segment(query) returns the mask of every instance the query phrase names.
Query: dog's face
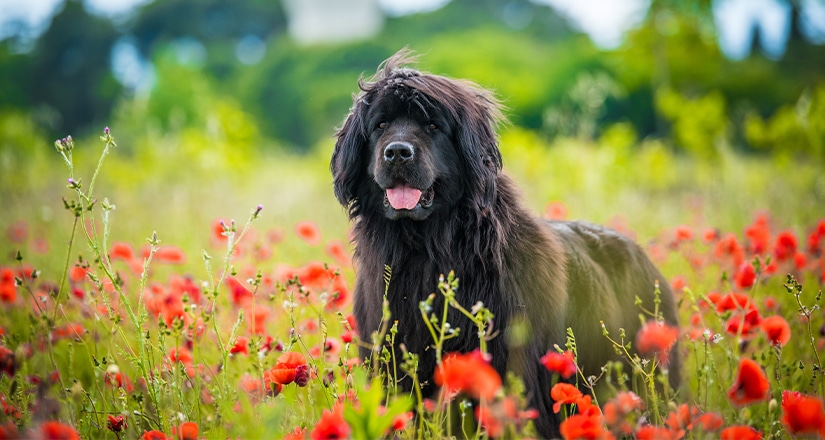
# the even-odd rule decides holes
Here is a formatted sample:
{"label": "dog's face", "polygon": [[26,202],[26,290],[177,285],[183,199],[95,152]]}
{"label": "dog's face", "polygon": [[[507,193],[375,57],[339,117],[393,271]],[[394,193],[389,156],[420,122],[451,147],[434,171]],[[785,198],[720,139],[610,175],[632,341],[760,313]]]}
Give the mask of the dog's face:
{"label": "dog's face", "polygon": [[399,66],[412,61],[402,52],[384,62],[373,81],[358,81],[362,93],[354,98],[354,104],[337,135],[337,140],[331,163],[336,196],[343,205],[349,208],[350,216],[355,217],[365,213],[379,213],[388,220],[409,219],[423,222],[437,212],[450,212],[463,204],[480,212],[491,204],[495,196],[495,182],[502,163],[493,126],[502,118],[497,103],[488,92],[472,84],[435,75],[426,74]]}
{"label": "dog's face", "polygon": [[405,217],[417,220],[424,220],[436,211],[449,209],[455,205],[462,195],[462,186],[458,184],[463,170],[457,147],[453,140],[453,123],[445,117],[443,110],[434,105],[429,97],[421,97],[417,91],[402,85],[382,90],[367,111],[366,126],[368,133],[367,149],[369,156],[366,173],[383,195],[381,205],[385,217],[392,220]]}

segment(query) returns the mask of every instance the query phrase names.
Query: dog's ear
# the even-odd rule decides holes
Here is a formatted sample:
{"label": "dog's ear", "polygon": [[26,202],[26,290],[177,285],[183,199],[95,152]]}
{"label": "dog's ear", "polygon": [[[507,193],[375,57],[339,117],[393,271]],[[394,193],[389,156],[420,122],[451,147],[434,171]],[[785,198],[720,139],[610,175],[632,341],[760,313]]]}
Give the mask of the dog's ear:
{"label": "dog's ear", "polygon": [[357,188],[366,171],[364,161],[368,141],[364,125],[365,104],[362,99],[356,98],[352,108],[340,129],[336,134],[337,139],[332,156],[330,166],[333,177],[334,192],[338,200],[342,205],[351,209],[353,204],[356,200]]}
{"label": "dog's ear", "polygon": [[475,101],[459,109],[455,114],[458,118],[456,130],[456,139],[461,157],[464,163],[467,176],[468,193],[472,196],[474,204],[481,212],[485,212],[494,204],[497,192],[496,182],[498,174],[502,167],[502,160],[495,131],[496,126],[501,118],[499,107],[495,100],[484,94],[474,94]]}

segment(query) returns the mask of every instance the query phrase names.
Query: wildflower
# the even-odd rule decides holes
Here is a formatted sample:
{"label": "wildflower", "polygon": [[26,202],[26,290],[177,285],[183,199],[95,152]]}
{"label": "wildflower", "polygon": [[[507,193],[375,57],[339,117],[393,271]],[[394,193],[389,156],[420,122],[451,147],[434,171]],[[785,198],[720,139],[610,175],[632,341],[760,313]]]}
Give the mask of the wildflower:
{"label": "wildflower", "polygon": [[15,303],[17,296],[17,288],[15,280],[15,275],[13,270],[9,268],[0,268],[0,300],[4,303]]}
{"label": "wildflower", "polygon": [[669,353],[679,336],[679,332],[678,328],[656,321],[650,320],[638,332],[636,338],[636,347],[641,355],[656,354],[660,363],[666,365],[669,361]]}
{"label": "wildflower", "polygon": [[304,387],[307,385],[310,376],[309,367],[306,363],[295,367],[295,374],[294,383],[300,387]]}
{"label": "wildflower", "polygon": [[339,240],[332,240],[327,243],[325,250],[326,254],[333,258],[338,265],[345,267],[349,266],[351,263],[349,253],[343,243]]}
{"label": "wildflower", "polygon": [[133,260],[135,257],[133,249],[131,245],[127,243],[121,242],[114,242],[109,253],[110,258],[114,260],[119,259],[127,262]]}
{"label": "wildflower", "polygon": [[777,236],[774,248],[774,255],[778,261],[784,261],[793,258],[797,251],[798,245],[797,239],[792,231],[783,231]]}
{"label": "wildflower", "polygon": [[476,350],[470,353],[463,354],[457,353],[448,354],[437,367],[434,376],[435,385],[444,387],[448,393],[464,392],[475,398],[486,400],[491,400],[501,388],[502,384],[501,378],[494,368],[490,365],[480,351]]}
{"label": "wildflower", "polygon": [[349,437],[350,432],[350,428],[343,417],[343,406],[339,404],[334,406],[333,411],[325,410],[323,412],[321,418],[312,431],[310,436],[312,440],[325,440],[344,439]]}
{"label": "wildflower", "polygon": [[791,330],[787,321],[781,315],[775,315],[764,319],[761,321],[760,326],[762,330],[765,334],[770,344],[774,346],[784,346],[789,340],[791,336]]}
{"label": "wildflower", "polygon": [[731,426],[726,428],[721,431],[720,436],[721,440],[762,440],[762,433],[749,426],[741,425],[737,425],[735,426]]}
{"label": "wildflower", "polygon": [[714,432],[720,429],[724,424],[724,420],[720,414],[715,412],[707,412],[697,417],[694,421],[694,425],[702,428],[706,432]]}
{"label": "wildflower", "polygon": [[782,394],[782,405],[783,413],[782,422],[785,426],[794,436],[818,433],[820,437],[825,437],[825,413],[822,400],[816,397],[806,395],[793,391],[785,390]]}
{"label": "wildflower", "polygon": [[191,352],[185,347],[179,347],[170,349],[168,357],[170,361],[174,364],[179,362],[185,365],[192,365],[193,359]]}
{"label": "wildflower", "polygon": [[756,273],[753,265],[747,262],[742,262],[738,267],[736,271],[733,276],[734,284],[740,289],[745,289],[751,287],[754,283],[756,279]]}
{"label": "wildflower", "polygon": [[55,421],[49,421],[41,424],[40,431],[42,437],[52,440],[80,440],[80,437],[76,430],[71,426]]}
{"label": "wildflower", "polygon": [[682,404],[677,407],[676,411],[671,411],[665,421],[665,423],[672,433],[678,434],[677,437],[682,438],[687,431],[693,430],[693,421],[699,414],[699,409],[698,407],[686,404]]}
{"label": "wildflower", "polygon": [[615,397],[604,404],[603,411],[604,420],[614,431],[620,434],[629,436],[632,432],[632,427],[628,421],[628,416],[637,411],[645,409],[645,402],[637,395],[631,391],[624,391],[618,393]]}
{"label": "wildflower", "polygon": [[824,237],[825,239],[825,220],[821,220],[817,225],[817,227],[812,231],[808,237],[808,252],[812,255],[818,255],[822,252],[821,244]]}
{"label": "wildflower", "polygon": [[237,338],[236,342],[230,350],[230,354],[234,354],[241,353],[247,355],[249,354],[248,350],[248,346],[249,338],[241,336]]}
{"label": "wildflower", "polygon": [[540,361],[549,371],[557,373],[563,378],[567,379],[576,374],[577,368],[574,357],[572,352],[568,350],[562,353],[550,351],[541,358]]}
{"label": "wildflower", "polygon": [[115,415],[108,415],[108,420],[107,425],[108,429],[114,432],[121,432],[128,427],[125,420],[125,416],[121,415],[113,416]]}
{"label": "wildflower", "polygon": [[228,239],[226,228],[226,224],[224,220],[217,219],[212,222],[212,226],[211,228],[212,232],[211,239],[214,245],[219,245],[225,243]]}
{"label": "wildflower", "polygon": [[20,220],[15,222],[8,226],[7,231],[7,237],[9,241],[15,244],[19,244],[24,243],[27,239],[29,230],[28,225],[24,220]]}
{"label": "wildflower", "polygon": [[737,266],[743,262],[745,257],[744,249],[742,247],[734,234],[727,234],[717,241],[713,252],[715,257],[724,260],[728,259],[732,260],[733,264]]}
{"label": "wildflower", "polygon": [[153,258],[153,261],[165,264],[182,264],[186,262],[186,254],[178,247],[170,245],[165,245],[158,247]]}
{"label": "wildflower", "polygon": [[675,440],[681,437],[676,433],[666,427],[650,425],[645,425],[637,430],[634,437],[638,440]]}
{"label": "wildflower", "polygon": [[750,311],[757,310],[753,300],[749,295],[742,293],[731,292],[719,298],[715,304],[718,312],[745,310]]}
{"label": "wildflower", "polygon": [[552,398],[555,402],[553,408],[554,413],[559,413],[562,404],[575,404],[579,399],[583,397],[581,391],[575,386],[564,382],[560,382],[553,386],[550,393]]}
{"label": "wildflower", "polygon": [[0,345],[0,372],[4,373],[11,378],[15,374],[17,366],[16,359],[14,352],[8,348],[4,346]]}
{"label": "wildflower", "polygon": [[606,431],[602,423],[602,418],[597,416],[589,416],[580,414],[576,414],[569,417],[561,423],[559,428],[562,436],[565,440],[578,439],[600,439],[611,438],[610,433]]}
{"label": "wildflower", "polygon": [[17,427],[13,421],[10,420],[4,424],[0,424],[0,439],[6,440],[7,439],[17,439],[22,437],[19,432]]}
{"label": "wildflower", "polygon": [[733,316],[728,319],[726,323],[726,332],[735,336],[740,335],[746,338],[749,338],[753,336],[753,332],[757,329],[761,322],[761,318],[759,315],[758,310],[753,309],[743,315],[739,314]]}
{"label": "wildflower", "polygon": [[[197,440],[198,432],[198,425],[194,422],[183,422],[177,429],[177,437],[181,440]],[[175,429],[173,426],[173,434],[175,434]]]}
{"label": "wildflower", "polygon": [[563,202],[559,201],[551,201],[546,205],[544,213],[544,218],[551,220],[564,220],[568,218],[568,210],[566,206]]}
{"label": "wildflower", "polygon": [[225,281],[230,290],[230,296],[232,303],[236,306],[242,306],[252,300],[253,296],[252,292],[246,288],[242,282],[233,277],[227,277]]}
{"label": "wildflower", "polygon": [[298,426],[292,431],[284,436],[284,440],[303,440],[306,434],[307,428],[302,427]]}
{"label": "wildflower", "polygon": [[69,323],[64,325],[56,327],[52,330],[51,337],[53,341],[57,341],[62,339],[71,338],[80,339],[85,333],[85,329],[82,324],[78,323]]}
{"label": "wildflower", "polygon": [[166,436],[166,434],[160,431],[156,430],[150,430],[152,431],[147,431],[141,436],[142,440],[170,440],[170,437]]}
{"label": "wildflower", "polygon": [[309,221],[304,221],[296,224],[295,227],[295,232],[297,236],[309,244],[313,246],[318,245],[321,240],[321,234],[317,224]]}
{"label": "wildflower", "polygon": [[770,241],[770,227],[768,217],[764,214],[760,214],[755,218],[753,223],[745,229],[745,235],[749,242],[749,246],[752,253],[757,254],[765,253],[768,249]]}
{"label": "wildflower", "polygon": [[297,370],[299,366],[306,366],[306,360],[304,355],[298,352],[290,351],[281,355],[275,365],[269,370],[264,373],[264,378],[270,382],[272,382],[284,385],[291,383],[296,380]]}
{"label": "wildflower", "polygon": [[728,391],[728,398],[734,405],[743,406],[766,400],[769,396],[769,382],[762,368],[754,361],[744,357],[740,362],[739,368],[736,380],[733,385]]}

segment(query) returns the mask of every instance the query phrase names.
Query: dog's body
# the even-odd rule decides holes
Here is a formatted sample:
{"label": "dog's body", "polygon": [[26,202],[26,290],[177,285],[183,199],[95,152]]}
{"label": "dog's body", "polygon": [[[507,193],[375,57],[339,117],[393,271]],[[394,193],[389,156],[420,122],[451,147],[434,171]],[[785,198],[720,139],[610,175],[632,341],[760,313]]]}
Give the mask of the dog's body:
{"label": "dog's body", "polygon": [[[677,325],[674,298],[663,277],[635,243],[610,230],[580,222],[543,222],[523,207],[513,181],[502,172],[495,128],[501,117],[497,101],[488,92],[472,84],[400,67],[412,60],[404,50],[385,62],[371,82],[359,81],[361,92],[339,133],[331,163],[336,197],[348,210],[354,225],[356,280],[354,312],[362,341],[368,342],[381,325],[385,264],[393,270],[387,293],[392,319],[399,321],[395,344],[421,356],[418,375],[425,383],[425,393],[435,387],[431,380],[436,364],[433,342],[420,313],[419,303],[436,291],[439,275],[454,271],[461,282],[455,298],[468,310],[479,301],[492,311],[495,337],[487,343],[493,365],[500,374],[513,370],[523,378],[532,405],[541,412],[535,426],[544,437],[558,434],[550,396],[551,375],[538,361],[555,344],[564,347],[567,327],[572,328],[578,345],[578,363],[585,373],[599,375],[601,366],[616,356],[602,332],[600,321],[615,335],[621,327],[634,336],[641,324],[633,298],[640,297],[647,309],[654,309],[654,282],[661,281],[661,306],[666,323]],[[461,330],[459,337],[445,341],[444,352],[469,352],[479,347],[478,337],[469,319],[459,313],[449,313],[448,322]],[[671,354],[671,377],[678,378],[678,355]],[[507,332],[515,326],[529,331],[527,339]],[[442,310],[444,300],[437,295],[434,310]]]}

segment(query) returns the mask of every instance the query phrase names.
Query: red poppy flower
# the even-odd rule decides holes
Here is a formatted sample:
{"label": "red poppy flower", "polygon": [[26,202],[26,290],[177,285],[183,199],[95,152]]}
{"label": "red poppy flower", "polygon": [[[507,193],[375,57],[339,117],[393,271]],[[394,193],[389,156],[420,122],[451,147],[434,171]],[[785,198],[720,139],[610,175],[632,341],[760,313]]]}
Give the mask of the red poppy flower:
{"label": "red poppy flower", "polygon": [[733,276],[734,280],[734,284],[740,289],[745,289],[751,287],[754,283],[756,279],[756,273],[753,265],[747,262],[742,262],[738,267],[736,271]]}
{"label": "red poppy flower", "polygon": [[546,205],[544,213],[544,218],[551,220],[564,220],[568,218],[568,210],[566,206],[563,202],[557,201],[551,201]]}
{"label": "red poppy flower", "polygon": [[15,283],[15,274],[13,270],[9,268],[0,268],[0,301],[7,303],[11,303],[15,302],[17,293],[17,287]]}
{"label": "red poppy flower", "polygon": [[756,310],[755,303],[749,295],[744,293],[730,292],[720,297],[715,303],[718,312],[745,310],[749,311]]}
{"label": "red poppy flower", "polygon": [[694,425],[702,428],[706,432],[714,432],[720,429],[724,424],[724,420],[721,415],[715,412],[707,412],[697,417],[694,421]]}
{"label": "red poppy flower", "polygon": [[748,358],[743,358],[740,362],[739,368],[736,380],[733,385],[728,391],[728,398],[734,405],[743,406],[762,401],[767,400],[769,396],[769,382],[762,368],[754,361]]}
{"label": "red poppy flower", "polygon": [[782,394],[782,403],[783,413],[782,422],[789,431],[795,435],[801,435],[819,433],[819,437],[825,437],[825,412],[823,409],[823,402],[818,398],[792,391],[786,390]]}
{"label": "red poppy flower", "polygon": [[582,396],[582,392],[575,386],[564,382],[560,382],[551,387],[551,398],[555,401],[553,408],[554,413],[559,413],[562,404],[575,404]]}
{"label": "red poppy flower", "polygon": [[825,238],[825,220],[821,220],[817,225],[817,227],[812,231],[808,237],[808,252],[813,255],[819,255],[820,251],[822,250],[821,245],[823,238]]}
{"label": "red poppy flower", "polygon": [[166,264],[182,264],[186,262],[186,255],[183,250],[178,247],[170,245],[159,246],[154,255],[153,260],[154,262]]}
{"label": "red poppy flower", "polygon": [[169,440],[170,438],[164,433],[160,431],[156,430],[152,430],[150,431],[146,431],[142,436],[142,440]]}
{"label": "red poppy flower", "polygon": [[643,410],[646,406],[644,401],[637,395],[631,391],[624,391],[618,393],[614,398],[605,403],[602,411],[605,422],[617,432],[628,436],[632,432],[632,428],[628,420],[628,415],[636,411]]}
{"label": "red poppy flower", "polygon": [[681,438],[679,434],[665,427],[649,425],[645,425],[637,430],[634,437],[638,440],[674,440]]}
{"label": "red poppy flower", "polygon": [[326,254],[333,258],[337,264],[344,267],[348,267],[351,263],[350,255],[345,246],[340,240],[332,240],[327,243],[325,250]]}
{"label": "red poppy flower", "polygon": [[775,315],[766,318],[761,321],[760,326],[771,345],[777,346],[775,345],[783,346],[788,342],[791,336],[791,330],[789,325],[783,316]]}
{"label": "red poppy flower", "polygon": [[743,317],[741,313],[730,317],[726,323],[726,332],[734,336],[741,336],[747,339],[755,335],[752,333],[756,331],[762,320],[757,309],[755,308],[745,313]]}
{"label": "red poppy flower", "polygon": [[487,361],[480,351],[476,350],[470,353],[463,354],[457,353],[448,354],[443,360],[442,364],[437,367],[434,376],[435,385],[444,387],[448,393],[464,392],[473,397],[485,400],[491,400],[502,386],[501,377]]}
{"label": "red poppy flower", "polygon": [[130,261],[134,259],[134,252],[132,247],[130,244],[122,242],[114,242],[109,254],[110,258],[113,260],[119,259],[125,261]]}
{"label": "red poppy flower", "polygon": [[69,275],[70,280],[74,283],[78,283],[82,282],[86,279],[86,275],[88,270],[82,267],[74,265],[70,270]]}
{"label": "red poppy flower", "polygon": [[15,222],[8,226],[7,231],[7,236],[9,241],[13,243],[18,244],[25,242],[28,236],[28,225],[24,220],[20,220]]}
{"label": "red poppy flower", "polygon": [[295,381],[298,367],[306,365],[306,359],[302,353],[291,351],[282,354],[274,366],[269,370],[264,373],[264,378],[270,382],[278,383],[284,385],[291,383]]}
{"label": "red poppy flower", "polygon": [[749,426],[738,425],[736,426],[731,426],[726,428],[721,431],[720,436],[721,440],[762,440],[762,433]]}
{"label": "red poppy flower", "polygon": [[343,406],[337,403],[334,407],[332,412],[324,409],[321,418],[312,431],[311,436],[311,440],[328,440],[345,439],[349,437],[350,432],[350,428],[343,417]]}
{"label": "red poppy flower", "polygon": [[718,258],[724,260],[728,259],[732,260],[733,264],[737,266],[743,262],[745,257],[745,252],[734,234],[730,233],[718,239],[714,248],[714,255]]}
{"label": "red poppy flower", "polygon": [[318,245],[321,240],[321,234],[319,229],[317,225],[313,222],[307,221],[296,223],[295,228],[295,232],[297,236],[309,244],[313,246]]}
{"label": "red poppy flower", "polygon": [[22,438],[17,427],[13,421],[10,420],[4,424],[0,424],[0,439],[7,440]]}
{"label": "red poppy flower", "polygon": [[284,440],[303,440],[306,434],[307,428],[302,427],[298,426],[292,432],[288,433],[284,436]]}
{"label": "red poppy flower", "polygon": [[180,362],[186,365],[191,365],[193,362],[193,358],[191,353],[188,348],[182,347],[170,349],[168,357],[171,362],[174,363]]}
{"label": "red poppy flower", "polygon": [[745,229],[745,235],[749,243],[751,252],[755,254],[761,254],[766,252],[769,248],[771,232],[770,231],[769,219],[766,215],[760,214],[755,218],[753,223]]}
{"label": "red poppy flower", "polygon": [[577,368],[573,354],[570,350],[560,353],[551,350],[539,360],[549,371],[559,374],[563,378],[567,379],[576,374]]}
{"label": "red poppy flower", "polygon": [[80,440],[80,437],[76,430],[71,426],[55,421],[49,421],[42,424],[40,428],[41,435],[45,438],[51,440]]}
{"label": "red poppy flower", "polygon": [[638,332],[636,338],[636,347],[640,354],[645,355],[656,354],[661,364],[666,365],[669,361],[669,354],[671,349],[676,342],[679,336],[679,332],[678,328],[656,321],[650,320]]}
{"label": "red poppy flower", "polygon": [[237,354],[239,353],[247,355],[249,354],[248,349],[248,344],[249,340],[247,337],[239,336],[236,341],[232,348],[230,350],[230,354]]}
{"label": "red poppy flower", "polygon": [[692,240],[694,235],[692,230],[689,226],[683,225],[675,227],[673,232],[674,234],[674,239],[677,244],[683,242],[687,241]]}
{"label": "red poppy flower", "polygon": [[0,345],[0,372],[4,373],[10,377],[14,377],[16,370],[17,366],[16,359],[15,355],[13,351],[4,346]]}
{"label": "red poppy flower", "polygon": [[[177,437],[181,440],[197,440],[198,432],[198,425],[194,422],[184,422],[178,427],[177,432]],[[175,434],[175,429],[173,426],[173,434]]]}
{"label": "red poppy flower", "polygon": [[797,253],[798,243],[795,234],[791,231],[784,231],[778,234],[774,247],[774,254],[777,260],[784,261],[793,257]]}
{"label": "red poppy flower", "polygon": [[108,420],[107,425],[108,429],[114,432],[121,432],[129,426],[126,423],[124,415],[118,415],[116,416],[112,415],[108,415]]}
{"label": "red poppy flower", "polygon": [[692,429],[694,418],[699,415],[699,409],[698,407],[686,404],[682,404],[677,407],[676,411],[672,411],[669,413],[665,423],[672,431],[677,433]]}
{"label": "red poppy flower", "polygon": [[582,439],[603,439],[612,438],[609,433],[604,427],[602,421],[602,417],[598,416],[589,416],[580,414],[576,414],[569,417],[561,423],[559,428],[562,436],[565,440]]}
{"label": "red poppy flower", "polygon": [[407,428],[407,427],[414,416],[412,412],[406,412],[396,416],[393,420],[390,429],[393,431],[401,431]]}
{"label": "red poppy flower", "polygon": [[225,234],[225,225],[228,225],[228,223],[221,219],[217,219],[212,222],[211,231],[212,231],[211,238],[216,244],[227,242],[228,238]]}

